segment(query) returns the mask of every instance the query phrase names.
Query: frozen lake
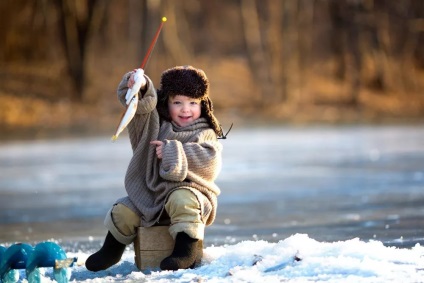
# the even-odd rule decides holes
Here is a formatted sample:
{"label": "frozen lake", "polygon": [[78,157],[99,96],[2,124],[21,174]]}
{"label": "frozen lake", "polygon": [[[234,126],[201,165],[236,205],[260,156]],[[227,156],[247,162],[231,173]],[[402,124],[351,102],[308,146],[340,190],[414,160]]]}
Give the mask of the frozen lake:
{"label": "frozen lake", "polygon": [[[296,127],[240,128],[236,126],[224,141],[224,160],[223,169],[217,182],[221,188],[217,218],[215,223],[207,228],[205,244],[237,243],[243,240],[262,239],[273,242],[284,239],[296,233],[308,234],[310,238],[321,241],[340,241],[354,238],[379,240],[388,245],[407,247],[424,242],[424,126],[360,126],[330,127],[318,126]],[[104,215],[116,199],[124,195],[123,179],[131,154],[129,142],[124,134],[116,143],[110,142],[110,137],[6,143],[0,143],[0,243],[22,241],[26,242],[57,239],[68,245],[76,242],[81,243],[91,238],[102,242],[106,232],[103,223]]]}

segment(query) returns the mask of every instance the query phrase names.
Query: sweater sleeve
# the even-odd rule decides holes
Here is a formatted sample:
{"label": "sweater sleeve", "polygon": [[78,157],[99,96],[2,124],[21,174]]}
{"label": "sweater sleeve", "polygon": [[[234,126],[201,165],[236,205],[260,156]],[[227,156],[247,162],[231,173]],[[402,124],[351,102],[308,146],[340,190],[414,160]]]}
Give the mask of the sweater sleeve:
{"label": "sweater sleeve", "polygon": [[125,97],[128,89],[127,83],[130,77],[131,73],[132,72],[127,72],[129,73],[124,74],[121,81],[120,82],[117,89],[118,100],[120,101],[123,106],[126,106],[126,101]]}
{"label": "sweater sleeve", "polygon": [[214,181],[217,177],[221,169],[221,161],[222,146],[216,139],[205,140],[201,139],[201,141],[184,143],[174,140],[165,140],[162,152],[163,156],[160,170],[162,178],[172,181],[182,181],[188,178],[191,181],[196,181],[200,180],[207,181]]}
{"label": "sweater sleeve", "polygon": [[180,182],[186,179],[187,174],[188,166],[182,143],[176,140],[165,140],[163,145],[162,154],[163,155],[160,170],[160,176],[165,179],[171,181],[178,181]]}
{"label": "sweater sleeve", "polygon": [[[157,100],[157,94],[153,83],[149,77],[145,76],[147,83],[147,88],[145,91],[139,90],[139,99],[136,114],[144,114],[149,113],[156,108]],[[127,72],[123,77],[121,81],[118,86],[117,92],[118,98],[122,105],[126,107],[126,94],[128,90],[127,83],[130,77],[131,72]]]}
{"label": "sweater sleeve", "polygon": [[[150,114],[156,110],[157,98],[157,94],[154,85],[149,77],[145,76],[147,83],[147,88],[143,91],[140,90],[138,94],[139,98],[136,112],[133,118],[127,127],[129,134],[131,145],[134,151],[138,145],[141,138],[142,133],[144,132],[147,121],[149,121]],[[128,88],[127,84],[131,74],[131,72],[127,72],[123,77],[121,81],[118,86],[117,92],[118,98],[122,105],[126,107],[126,98],[125,98]]]}
{"label": "sweater sleeve", "polygon": [[184,150],[186,157],[188,165],[188,178],[191,178],[191,176],[196,176],[204,180],[209,181],[213,181],[217,178],[221,168],[222,158],[221,160],[222,145],[217,141],[205,141],[200,143],[190,143],[184,144]]}

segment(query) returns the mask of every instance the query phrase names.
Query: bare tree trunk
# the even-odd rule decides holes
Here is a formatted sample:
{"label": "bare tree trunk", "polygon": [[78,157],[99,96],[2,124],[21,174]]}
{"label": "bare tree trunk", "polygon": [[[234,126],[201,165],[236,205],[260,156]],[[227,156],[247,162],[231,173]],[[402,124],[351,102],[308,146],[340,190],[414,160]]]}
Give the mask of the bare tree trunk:
{"label": "bare tree trunk", "polygon": [[164,11],[167,16],[169,23],[166,28],[163,32],[163,39],[167,55],[171,59],[170,61],[174,62],[178,65],[184,65],[189,64],[190,60],[190,53],[185,42],[180,37],[181,32],[179,27],[182,26],[182,30],[188,30],[189,26],[186,22],[186,20],[182,13],[181,8],[180,10],[181,5],[173,1],[167,1],[164,5]]}
{"label": "bare tree trunk", "polygon": [[133,66],[134,68],[138,67],[143,58],[144,54],[148,47],[149,37],[148,39],[149,34],[147,31],[148,22],[147,4],[147,0],[128,0],[128,38],[127,42],[128,46],[127,48],[129,54],[134,54],[133,59],[134,64]]}
{"label": "bare tree trunk", "polygon": [[370,76],[370,81],[369,86],[373,89],[379,91],[384,91],[386,87],[385,78],[385,69],[384,67],[386,58],[383,46],[378,35],[378,26],[377,13],[379,13],[375,8],[374,4],[370,7],[368,7],[368,11],[369,17],[368,25],[370,32],[370,55],[373,66],[374,71]]}
{"label": "bare tree trunk", "polygon": [[208,53],[210,58],[217,58],[219,55],[219,51],[220,51],[217,47],[216,40],[221,32],[221,31],[218,27],[219,21],[217,18],[216,13],[219,13],[219,9],[221,9],[220,3],[216,1],[199,1],[199,4],[202,5],[201,10],[211,11],[202,15],[202,23],[203,23],[200,27],[200,32],[207,31],[207,33],[204,33],[199,37],[203,43],[202,47],[208,49]]}
{"label": "bare tree trunk", "polygon": [[300,0],[299,3],[298,30],[299,34],[299,63],[299,79],[298,83],[299,93],[299,99],[302,100],[304,93],[303,89],[307,84],[310,66],[312,65],[310,61],[310,56],[312,43],[314,22],[314,18],[315,0]]}
{"label": "bare tree trunk", "polygon": [[398,84],[398,81],[396,73],[394,69],[393,63],[394,57],[393,59],[392,52],[393,40],[391,37],[389,28],[390,24],[390,21],[387,9],[384,4],[381,6],[376,6],[375,9],[379,11],[375,11],[376,15],[376,28],[377,38],[381,48],[380,55],[380,59],[382,62],[384,71],[384,89],[393,89],[394,86]]}
{"label": "bare tree trunk", "polygon": [[376,72],[375,76],[372,82],[372,86],[380,90],[384,91],[392,86],[392,71],[390,67],[390,47],[389,49],[390,44],[389,27],[388,28],[389,21],[387,15],[387,10],[383,10],[384,7],[374,5],[374,8],[372,13],[373,17],[372,30],[372,36],[375,37],[374,43],[373,50],[374,61],[376,65]]}
{"label": "bare tree trunk", "polygon": [[284,3],[285,33],[286,33],[285,40],[285,44],[286,48],[284,53],[286,73],[287,85],[287,89],[288,99],[296,105],[298,104],[299,95],[300,73],[299,67],[300,57],[299,43],[298,14],[298,0],[285,0]]}
{"label": "bare tree trunk", "polygon": [[414,62],[414,53],[418,46],[419,35],[420,31],[419,27],[416,23],[415,19],[410,19],[408,13],[420,7],[415,7],[415,1],[407,1],[408,8],[405,12],[404,19],[404,24],[406,32],[404,44],[402,50],[401,57],[402,73],[401,71],[404,92],[407,93],[414,90],[418,87],[418,80],[417,71]]}
{"label": "bare tree trunk", "polygon": [[251,67],[254,74],[255,81],[258,85],[261,92],[263,105],[267,105],[273,103],[275,99],[274,93],[272,88],[270,76],[268,67],[269,65],[266,59],[265,55],[259,21],[259,17],[256,6],[256,0],[243,0],[241,3],[241,11],[243,23],[244,35],[247,48],[248,56]]}
{"label": "bare tree trunk", "polygon": [[[415,24],[417,32],[418,31],[420,31],[417,36],[417,44],[416,48],[414,52],[414,61],[417,67],[421,69],[424,69],[424,48],[421,47],[424,46],[424,16],[420,19],[415,20]],[[424,7],[424,2],[423,5]]]}
{"label": "bare tree trunk", "polygon": [[349,50],[348,55],[348,65],[351,72],[350,85],[351,86],[350,93],[350,100],[348,103],[356,106],[358,103],[359,94],[361,86],[361,80],[362,60],[359,46],[360,36],[359,38],[360,31],[359,33],[359,28],[356,22],[354,22],[349,26],[348,41]]}
{"label": "bare tree trunk", "polygon": [[70,76],[75,90],[71,99],[78,101],[82,101],[84,96],[83,93],[85,85],[85,59],[88,42],[94,28],[97,28],[96,24],[100,23],[106,9],[106,2],[94,0],[85,1],[61,0],[56,0],[55,2],[59,9],[59,13],[62,41],[65,51]]}
{"label": "bare tree trunk", "polygon": [[282,29],[284,19],[283,12],[283,1],[268,1],[268,10],[269,18],[267,42],[270,66],[270,74],[274,91],[275,99],[279,102],[285,101],[287,97],[287,86],[286,82],[287,80],[285,70],[285,62],[283,58],[283,52],[287,43],[284,40],[284,35]]}
{"label": "bare tree trunk", "polygon": [[361,84],[361,80],[362,58],[360,50],[360,31],[359,4],[355,2],[350,3],[342,1],[332,0],[330,3],[330,15],[332,19],[333,27],[336,31],[332,38],[334,50],[338,67],[336,70],[336,78],[349,81],[349,99],[348,103],[355,106],[358,104],[358,100]]}
{"label": "bare tree trunk", "polygon": [[335,60],[334,77],[340,80],[344,80],[346,73],[346,64],[344,56],[344,49],[346,38],[345,29],[345,25],[344,20],[341,14],[343,8],[342,5],[343,5],[342,1],[332,0],[328,3],[329,7],[329,13],[330,21],[332,26],[331,39],[330,37],[332,50]]}

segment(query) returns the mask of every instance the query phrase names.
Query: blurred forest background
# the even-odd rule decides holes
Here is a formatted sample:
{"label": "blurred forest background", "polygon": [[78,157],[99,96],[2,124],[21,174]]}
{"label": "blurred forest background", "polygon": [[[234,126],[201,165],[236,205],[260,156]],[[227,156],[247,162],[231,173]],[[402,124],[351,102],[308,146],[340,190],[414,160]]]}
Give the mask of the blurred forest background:
{"label": "blurred forest background", "polygon": [[162,16],[168,17],[145,71],[159,87],[160,73],[170,67],[189,64],[203,69],[210,79],[212,96],[216,113],[225,130],[233,121],[236,125],[261,122],[290,123],[384,123],[422,121],[424,114],[424,0],[186,0],[182,1],[150,0],[1,0],[0,6],[0,139],[29,137],[33,138],[83,134],[113,133],[123,111],[116,98],[116,87],[124,73],[139,66],[161,21]]}

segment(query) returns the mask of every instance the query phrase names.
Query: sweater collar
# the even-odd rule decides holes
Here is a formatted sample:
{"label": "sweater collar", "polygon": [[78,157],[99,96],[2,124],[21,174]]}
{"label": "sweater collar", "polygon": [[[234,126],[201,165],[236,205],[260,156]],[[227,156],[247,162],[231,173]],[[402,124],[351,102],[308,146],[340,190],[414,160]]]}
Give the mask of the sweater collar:
{"label": "sweater collar", "polygon": [[201,129],[210,128],[209,124],[207,122],[206,118],[201,117],[201,118],[196,119],[192,124],[185,126],[182,127],[171,121],[173,131],[176,132],[180,132],[193,131]]}

